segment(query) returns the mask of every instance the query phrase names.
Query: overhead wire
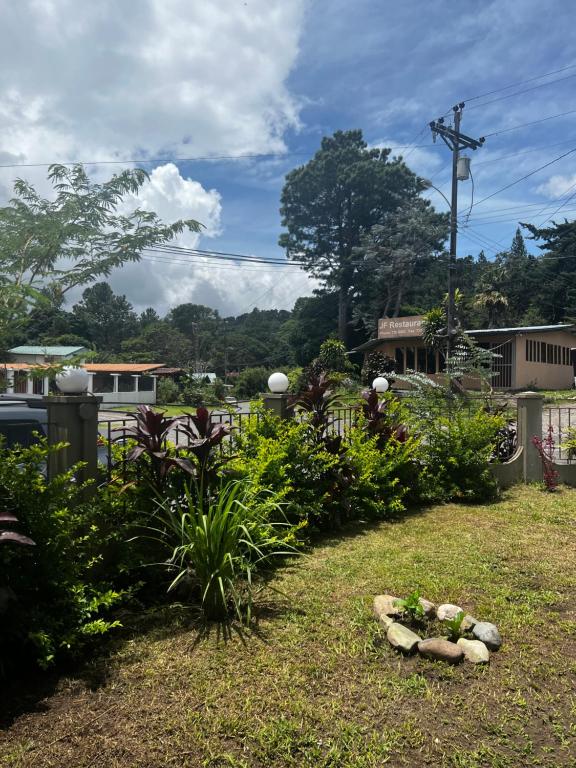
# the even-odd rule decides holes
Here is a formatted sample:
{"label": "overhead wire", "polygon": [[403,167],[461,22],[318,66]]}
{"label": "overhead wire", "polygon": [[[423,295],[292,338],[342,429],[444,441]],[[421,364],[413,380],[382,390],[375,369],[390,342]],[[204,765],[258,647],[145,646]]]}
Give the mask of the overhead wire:
{"label": "overhead wire", "polygon": [[[197,156],[187,157],[168,156],[153,158],[132,158],[118,159],[58,161],[31,163],[10,163],[0,164],[0,169],[46,167],[54,165],[72,166],[77,165],[109,165],[138,164],[147,165],[151,164],[195,162],[217,162],[234,161],[248,159],[257,159],[284,158],[296,156],[310,157],[313,152],[287,152],[283,153],[263,153]],[[384,148],[393,151],[404,149],[412,150],[418,148],[433,148],[434,144],[430,143],[418,145],[412,143],[405,145],[396,145]]]}
{"label": "overhead wire", "polygon": [[512,187],[562,159],[576,152],[576,147],[559,156],[522,176],[483,198],[475,203],[474,208],[479,205]]}
{"label": "overhead wire", "polygon": [[496,89],[469,97],[462,100],[466,103],[480,99],[524,84],[567,71],[576,68],[576,64],[572,64],[546,73],[522,80],[513,83]]}
{"label": "overhead wire", "polygon": [[483,134],[484,138],[488,138],[494,136],[509,132],[548,121],[576,113],[576,109],[575,109],[542,118],[537,120],[515,125],[513,126],[488,133]]}
{"label": "overhead wire", "polygon": [[468,107],[469,110],[477,109],[504,100],[530,92],[543,87],[567,80],[572,79],[576,77],[576,73],[570,75],[533,86],[529,88],[514,92],[514,93],[502,96]]}

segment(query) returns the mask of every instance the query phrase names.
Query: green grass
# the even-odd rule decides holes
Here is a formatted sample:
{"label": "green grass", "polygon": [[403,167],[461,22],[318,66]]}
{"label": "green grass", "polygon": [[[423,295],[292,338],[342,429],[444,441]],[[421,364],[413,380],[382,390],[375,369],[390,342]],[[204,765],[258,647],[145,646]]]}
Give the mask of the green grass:
{"label": "green grass", "polygon": [[535,390],[544,397],[544,404],[550,404],[566,403],[574,406],[576,399],[576,389],[569,389],[565,390]]}
{"label": "green grass", "polygon": [[[0,765],[70,768],[146,766],[274,768],[375,768],[383,765],[444,768],[489,768],[575,766],[576,743],[576,545],[576,491],[564,489],[549,495],[533,487],[520,487],[507,492],[500,502],[487,506],[445,505],[372,527],[355,526],[318,545],[309,555],[278,571],[271,585],[283,593],[266,590],[258,597],[259,619],[254,631],[243,635],[233,628],[227,640],[213,627],[205,631],[194,613],[182,607],[167,608],[140,621],[105,659],[96,659],[77,675],[61,678],[51,694],[35,705],[26,697],[24,712],[11,719],[0,743]],[[505,643],[486,669],[463,665],[454,668],[415,657],[403,658],[389,648],[371,615],[372,595],[384,591],[403,596],[416,587],[431,600],[455,602],[477,617],[497,622]]]}

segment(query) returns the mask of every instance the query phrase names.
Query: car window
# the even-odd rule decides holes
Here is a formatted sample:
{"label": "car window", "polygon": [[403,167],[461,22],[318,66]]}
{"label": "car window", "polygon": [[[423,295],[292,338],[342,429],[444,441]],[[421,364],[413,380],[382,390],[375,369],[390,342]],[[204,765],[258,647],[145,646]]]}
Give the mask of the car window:
{"label": "car window", "polygon": [[0,433],[4,438],[5,446],[10,448],[18,444],[23,447],[28,447],[38,442],[38,436],[34,433],[38,433],[41,435],[45,434],[42,424],[36,421],[26,420],[0,421]]}

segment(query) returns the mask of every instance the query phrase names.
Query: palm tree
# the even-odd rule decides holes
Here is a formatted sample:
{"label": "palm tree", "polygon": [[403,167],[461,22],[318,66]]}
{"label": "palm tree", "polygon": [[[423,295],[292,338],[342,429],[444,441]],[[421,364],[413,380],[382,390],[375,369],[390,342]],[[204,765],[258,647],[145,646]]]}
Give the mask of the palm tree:
{"label": "palm tree", "polygon": [[497,318],[505,312],[509,305],[507,297],[502,293],[492,288],[484,290],[476,295],[474,302],[474,306],[479,309],[483,309],[487,312],[488,320],[488,328],[495,328]]}

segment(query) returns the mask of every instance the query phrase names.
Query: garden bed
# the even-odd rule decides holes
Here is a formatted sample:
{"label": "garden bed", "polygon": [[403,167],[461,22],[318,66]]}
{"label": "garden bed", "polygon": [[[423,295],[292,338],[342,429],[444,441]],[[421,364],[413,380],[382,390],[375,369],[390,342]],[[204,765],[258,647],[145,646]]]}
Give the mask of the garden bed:
{"label": "garden bed", "polygon": [[[234,630],[226,643],[215,629],[202,634],[201,625],[186,609],[169,608],[135,627],[106,658],[97,658],[74,677],[48,678],[40,691],[4,690],[0,766],[78,768],[99,765],[106,768],[192,766],[368,768],[385,765],[466,768],[572,765],[576,742],[576,605],[574,595],[576,576],[576,491],[564,490],[550,496],[534,488],[516,488],[490,506],[443,505],[372,527],[351,526],[340,536],[317,546],[309,556],[278,572],[273,583],[285,596],[269,590],[258,597],[258,629],[242,637]],[[416,587],[435,603],[447,600],[496,622],[506,641],[488,665],[448,665],[419,657],[401,657],[390,647],[372,614],[373,595],[383,592],[404,595]]]}

